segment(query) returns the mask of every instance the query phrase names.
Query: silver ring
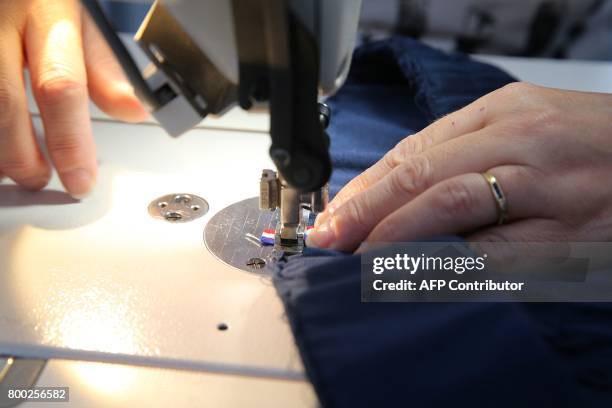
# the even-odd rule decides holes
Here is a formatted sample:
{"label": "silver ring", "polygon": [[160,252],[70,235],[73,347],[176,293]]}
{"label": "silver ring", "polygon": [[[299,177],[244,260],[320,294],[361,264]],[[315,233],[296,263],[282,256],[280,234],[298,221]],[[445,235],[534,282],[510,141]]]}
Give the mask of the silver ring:
{"label": "silver ring", "polygon": [[497,212],[498,216],[497,225],[501,225],[505,224],[508,220],[508,203],[505,195],[500,185],[495,176],[488,172],[481,173],[489,185],[494,199],[496,204]]}

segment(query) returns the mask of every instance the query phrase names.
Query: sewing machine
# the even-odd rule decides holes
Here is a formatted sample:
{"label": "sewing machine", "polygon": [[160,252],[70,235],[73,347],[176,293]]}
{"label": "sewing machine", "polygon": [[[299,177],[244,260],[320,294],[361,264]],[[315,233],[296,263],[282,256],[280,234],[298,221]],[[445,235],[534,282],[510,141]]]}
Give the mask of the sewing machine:
{"label": "sewing machine", "polygon": [[308,0],[208,0],[195,2],[184,0],[159,0],[154,3],[135,38],[153,64],[144,73],[140,73],[95,0],[82,0],[117,56],[141,99],[148,104],[154,116],[170,135],[178,136],[197,125],[209,114],[222,115],[235,104],[246,110],[265,103],[270,113],[270,134],[272,142],[269,153],[278,171],[263,171],[260,183],[260,209],[265,210],[279,210],[279,220],[275,228],[275,248],[287,252],[302,252],[304,245],[304,233],[309,217],[301,213],[305,210],[317,213],[324,210],[328,200],[327,183],[331,174],[331,160],[329,154],[329,139],[325,131],[331,116],[328,106],[318,102],[318,98],[331,95],[341,86],[347,76],[356,39],[361,0],[338,0],[334,1]]}
{"label": "sewing machine", "polygon": [[[222,406],[315,407],[318,402],[305,375],[281,304],[268,278],[262,274],[244,272],[219,261],[203,246],[203,231],[217,215],[236,203],[259,194],[258,180],[262,169],[275,166],[268,154],[270,117],[267,112],[234,108],[216,119],[212,114],[182,137],[174,139],[152,121],[135,126],[112,120],[92,106],[92,116],[101,176],[92,196],[78,203],[65,194],[56,174],[44,192],[30,193],[5,180],[0,185],[0,376],[13,370],[5,362],[13,356],[12,368],[19,368],[28,386],[70,387],[70,405],[58,402],[57,406]],[[518,77],[541,85],[587,91],[612,92],[612,63],[480,57],[509,71]],[[151,218],[146,207],[158,198],[174,192],[190,193],[205,198],[211,208],[200,218],[184,224]],[[38,133],[42,130],[34,102],[29,103]],[[41,405],[24,403],[18,407]],[[245,249],[251,245],[243,239]]]}

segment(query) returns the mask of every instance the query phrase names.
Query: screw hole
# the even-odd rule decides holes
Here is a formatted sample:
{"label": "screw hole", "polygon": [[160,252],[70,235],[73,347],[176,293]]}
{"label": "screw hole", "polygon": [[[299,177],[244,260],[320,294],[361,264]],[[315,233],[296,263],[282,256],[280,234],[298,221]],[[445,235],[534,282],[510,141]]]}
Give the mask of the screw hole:
{"label": "screw hole", "polygon": [[194,211],[198,211],[200,210],[200,206],[196,205],[192,205],[194,206],[191,206],[191,209]]}
{"label": "screw hole", "polygon": [[261,269],[265,267],[266,266],[266,262],[264,259],[255,257],[257,258],[250,258],[246,263],[247,266],[253,269]]}
{"label": "screw hole", "polygon": [[220,323],[217,325],[217,329],[220,331],[226,331],[230,328],[229,327],[226,323]]}
{"label": "screw hole", "polygon": [[169,204],[165,202],[161,202],[157,205],[161,208],[166,208],[168,205]]}
{"label": "screw hole", "polygon": [[165,215],[166,220],[171,221],[178,221],[182,220],[183,216],[181,213],[177,212],[170,212]]}
{"label": "screw hole", "polygon": [[187,195],[178,195],[174,197],[174,201],[177,203],[181,204],[185,204],[189,203],[192,199],[191,196]]}

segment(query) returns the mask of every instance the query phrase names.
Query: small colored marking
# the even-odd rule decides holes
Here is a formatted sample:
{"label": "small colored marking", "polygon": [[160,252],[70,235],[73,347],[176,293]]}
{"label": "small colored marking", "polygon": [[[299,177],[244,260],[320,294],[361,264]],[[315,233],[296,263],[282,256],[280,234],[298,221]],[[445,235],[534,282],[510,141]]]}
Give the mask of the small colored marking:
{"label": "small colored marking", "polygon": [[[260,240],[261,244],[267,246],[269,246],[274,245],[275,241],[275,230],[273,229],[265,229],[262,234]],[[315,226],[308,226],[305,231],[305,235],[304,239],[308,238],[307,237],[308,232],[315,228],[313,227]]]}

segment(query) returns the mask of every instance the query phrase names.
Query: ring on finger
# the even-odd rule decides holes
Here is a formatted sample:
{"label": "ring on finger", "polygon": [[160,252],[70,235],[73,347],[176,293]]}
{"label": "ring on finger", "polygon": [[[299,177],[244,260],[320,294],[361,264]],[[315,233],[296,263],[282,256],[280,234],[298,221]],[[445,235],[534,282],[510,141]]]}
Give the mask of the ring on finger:
{"label": "ring on finger", "polygon": [[493,176],[489,171],[482,173],[482,175],[485,179],[489,185],[492,194],[496,204],[498,218],[497,225],[502,225],[508,222],[508,203],[505,195],[501,186],[495,176]]}

